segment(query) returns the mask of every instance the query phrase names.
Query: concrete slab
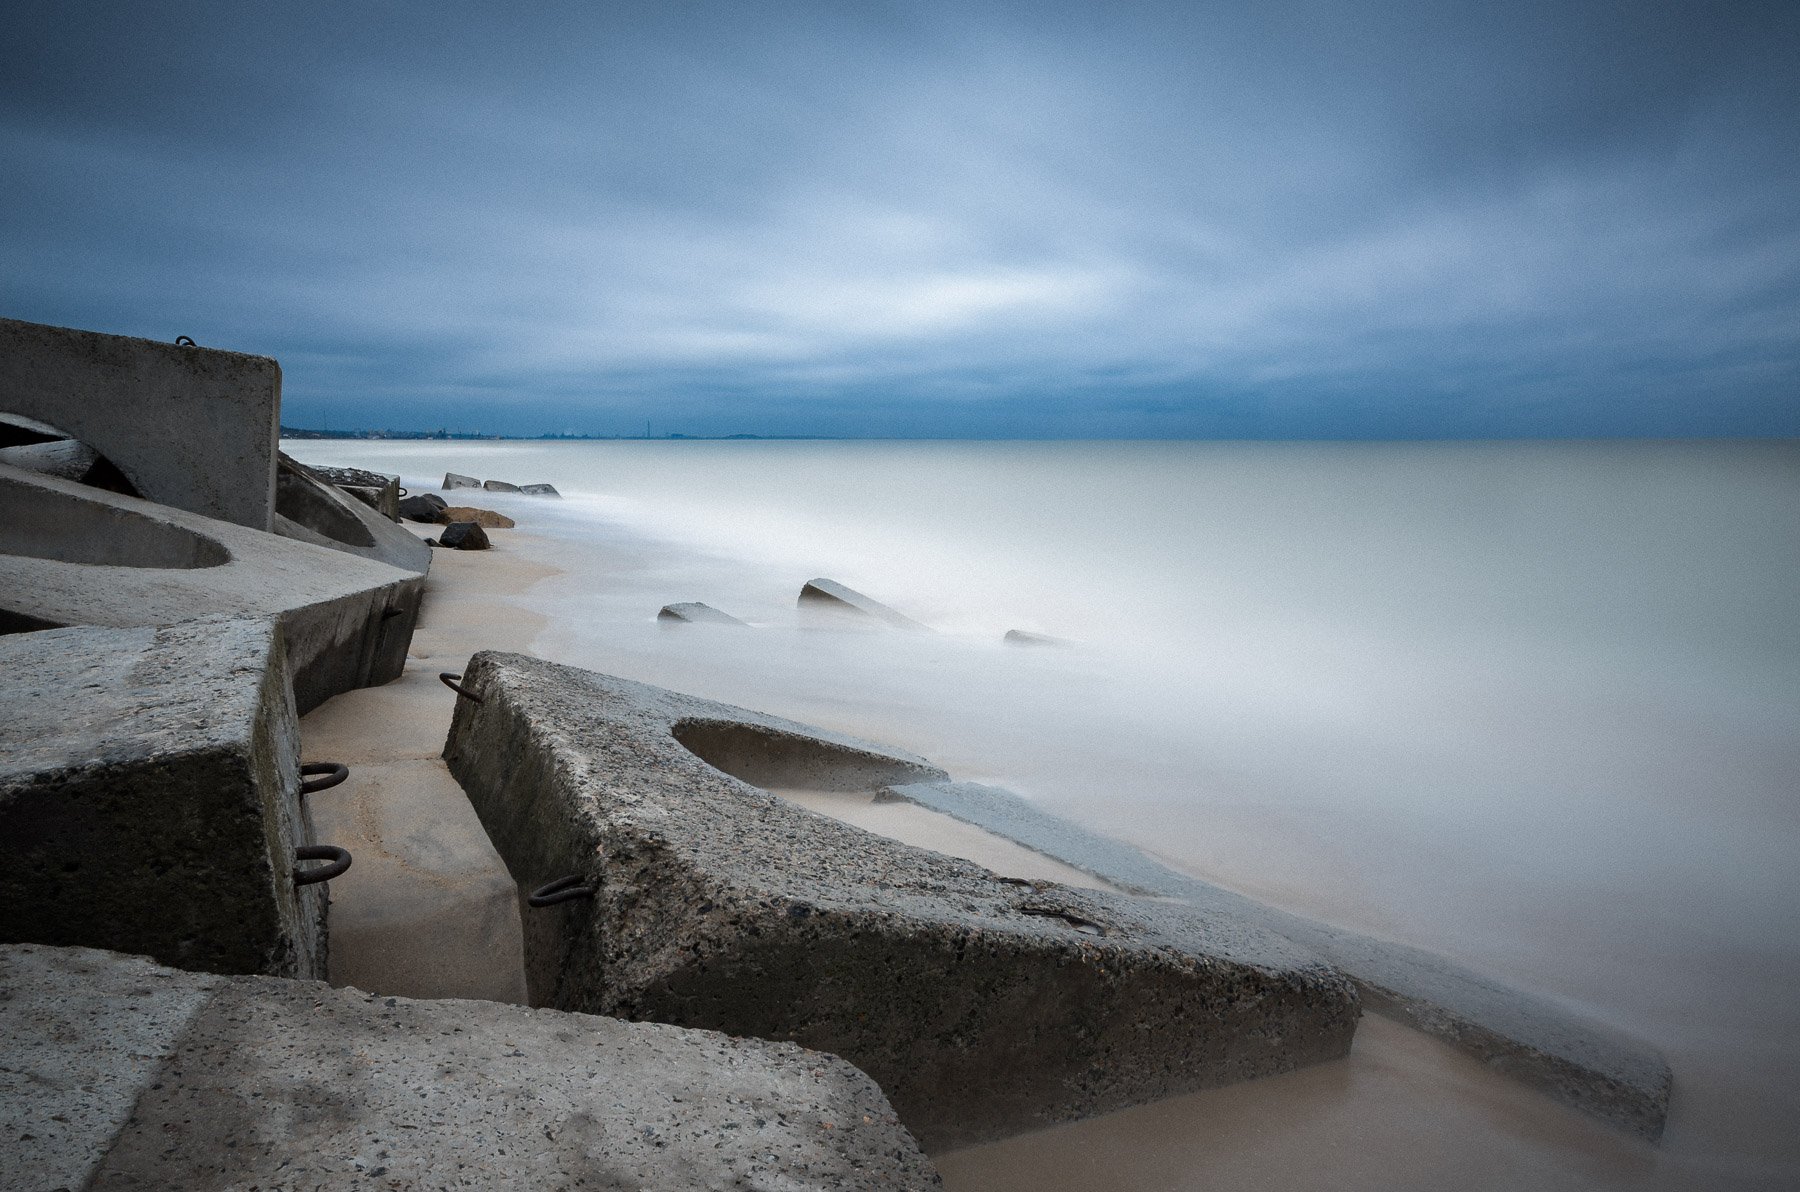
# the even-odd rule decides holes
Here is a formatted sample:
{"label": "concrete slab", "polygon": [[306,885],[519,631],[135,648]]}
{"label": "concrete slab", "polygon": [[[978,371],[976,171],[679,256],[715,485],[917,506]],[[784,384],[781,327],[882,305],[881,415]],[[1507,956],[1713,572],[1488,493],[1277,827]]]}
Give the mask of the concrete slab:
{"label": "concrete slab", "polygon": [[282,623],[298,707],[304,712],[337,692],[392,680],[401,672],[422,592],[423,576],[371,560],[0,464],[0,615],[28,626],[111,626],[156,625],[207,615],[275,616]]}
{"label": "concrete slab", "polygon": [[798,608],[808,612],[838,618],[848,622],[870,621],[896,628],[918,631],[930,628],[892,608],[838,582],[825,578],[816,578],[804,584],[798,598]]}
{"label": "concrete slab", "polygon": [[356,500],[283,453],[278,460],[275,532],[283,536],[335,549],[423,575],[429,569],[432,556],[429,546],[400,526],[364,502]]}
{"label": "concrete slab", "polygon": [[439,758],[353,767],[348,782],[307,798],[317,836],[350,850],[357,860],[350,872],[332,882],[330,983],[393,996],[473,998],[522,1004],[527,1000],[523,973],[520,916],[515,887],[464,794]]}
{"label": "concrete slab", "polygon": [[658,613],[658,620],[667,623],[705,623],[747,627],[747,623],[707,604],[700,602],[680,602],[664,606]]}
{"label": "concrete slab", "polygon": [[0,891],[0,941],[82,945],[147,954],[167,964],[211,972],[322,976],[325,970],[324,886],[294,884],[295,847],[312,842],[300,804],[297,727],[281,637],[273,621],[220,618],[155,628],[57,630],[0,637]]}
{"label": "concrete slab", "polygon": [[930,763],[900,751],[737,708],[518,655],[483,652],[473,657],[463,680],[482,701],[459,700],[445,756],[522,888],[574,873],[595,896],[526,912],[526,960],[534,1000],[569,1008],[796,1041],[844,1056],[875,1077],[926,1147],[947,1148],[1345,1055],[1359,1013],[1348,981],[1280,937],[1205,911],[998,877],[976,864],[910,847],[801,809],[751,785],[851,790],[943,777]]}
{"label": "concrete slab", "polygon": [[137,493],[150,501],[259,530],[272,528],[281,374],[277,361],[263,357],[0,318],[0,410],[42,420],[97,450],[123,473]]}
{"label": "concrete slab", "polygon": [[1206,907],[1279,933],[1329,961],[1357,983],[1365,1005],[1451,1043],[1554,1098],[1648,1139],[1661,1136],[1673,1081],[1667,1063],[1655,1049],[1554,1000],[1520,991],[1424,950],[1343,930],[1292,914],[1168,869],[1126,844],[1093,833],[1044,811],[1009,791],[975,783],[933,782],[890,787],[880,797],[909,800],[1007,838],[1126,889]]}
{"label": "concrete slab", "polygon": [[318,478],[347,492],[374,508],[391,521],[399,521],[398,504],[402,496],[399,477],[358,468],[317,465],[304,465]]}
{"label": "concrete slab", "polygon": [[[469,1001],[415,1001],[261,977],[209,978],[151,968],[138,959],[82,950],[1,948],[0,1042],[26,1061],[0,1079],[30,1081],[30,1096],[0,1098],[0,1183],[9,1188],[180,1189],[347,1187],[561,1189],[576,1187],[687,1190],[699,1188],[865,1189],[937,1187],[937,1176],[871,1080],[839,1059],[794,1047],[666,1027]],[[34,1126],[55,1115],[70,1120],[39,1136]],[[64,1008],[52,1004],[56,992],[79,985]]]}

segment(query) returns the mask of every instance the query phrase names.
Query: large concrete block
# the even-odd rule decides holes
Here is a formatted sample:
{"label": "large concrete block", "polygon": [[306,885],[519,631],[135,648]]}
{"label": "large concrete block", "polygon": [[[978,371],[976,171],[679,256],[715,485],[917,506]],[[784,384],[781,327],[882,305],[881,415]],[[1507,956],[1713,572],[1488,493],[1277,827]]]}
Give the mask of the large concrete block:
{"label": "large concrete block", "polygon": [[157,628],[65,629],[0,637],[0,897],[0,941],[84,945],[147,954],[167,964],[212,972],[324,976],[323,885],[295,886],[295,847],[311,842],[299,801],[298,732],[280,633],[272,620],[208,619]]}
{"label": "large concrete block", "polygon": [[175,1189],[469,1188],[556,1192],[566,1189],[924,1189],[938,1186],[937,1176],[871,1080],[839,1059],[784,1044],[476,1001],[416,1001],[261,977],[216,978],[163,970],[136,958],[82,949],[0,948],[0,1166],[0,1188]]}
{"label": "large concrete block", "polygon": [[[312,543],[384,563],[419,574],[428,572],[432,553],[428,544],[367,504],[349,496],[333,484],[323,480],[310,469],[282,453],[278,460],[275,532],[285,537]],[[395,503],[397,519],[397,485]]]}
{"label": "large concrete block", "polygon": [[1555,1001],[1508,986],[1427,951],[1337,928],[1286,912],[1168,869],[1126,844],[1097,835],[1045,811],[1003,789],[972,783],[927,782],[890,787],[881,797],[913,801],[1015,841],[1127,890],[1202,906],[1284,935],[1331,962],[1358,984],[1366,1005],[1448,1042],[1561,1101],[1648,1139],[1660,1137],[1667,1114],[1672,1082],[1669,1065],[1656,1049]]}
{"label": "large concrete block", "polygon": [[283,627],[299,709],[305,711],[340,691],[389,681],[401,673],[423,591],[423,576],[371,560],[0,464],[0,627],[23,629],[77,625],[121,626],[166,624],[199,616],[236,614],[278,617]]}
{"label": "large concrete block", "polygon": [[828,578],[815,578],[804,584],[797,599],[797,607],[812,614],[835,619],[845,624],[880,623],[890,627],[915,631],[928,630],[927,626],[864,594]]}
{"label": "large concrete block", "polygon": [[796,1041],[843,1056],[875,1077],[915,1134],[930,1148],[960,1145],[1344,1055],[1359,1012],[1354,990],[1341,976],[1282,938],[1200,910],[1000,878],[978,865],[903,845],[801,809],[755,786],[851,790],[943,776],[920,758],[788,721],[517,655],[480,653],[463,679],[481,701],[459,700],[445,756],[515,878],[526,888],[574,873],[595,895],[527,912],[527,966],[535,998],[562,1007]]}
{"label": "large concrete block", "polygon": [[154,502],[265,531],[272,527],[281,378],[278,362],[260,356],[0,319],[0,409],[46,422],[97,450],[120,470],[139,494]]}

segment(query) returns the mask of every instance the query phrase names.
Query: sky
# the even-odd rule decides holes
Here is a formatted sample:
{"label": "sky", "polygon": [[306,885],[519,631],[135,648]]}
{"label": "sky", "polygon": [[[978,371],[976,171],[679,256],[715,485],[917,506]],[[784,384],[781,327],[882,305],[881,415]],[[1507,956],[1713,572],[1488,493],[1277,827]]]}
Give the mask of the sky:
{"label": "sky", "polygon": [[13,0],[0,58],[0,315],[276,356],[289,426],[535,432],[975,437],[1418,438],[1800,435],[1800,4],[1449,0],[1414,3],[828,2],[482,3],[106,4]]}

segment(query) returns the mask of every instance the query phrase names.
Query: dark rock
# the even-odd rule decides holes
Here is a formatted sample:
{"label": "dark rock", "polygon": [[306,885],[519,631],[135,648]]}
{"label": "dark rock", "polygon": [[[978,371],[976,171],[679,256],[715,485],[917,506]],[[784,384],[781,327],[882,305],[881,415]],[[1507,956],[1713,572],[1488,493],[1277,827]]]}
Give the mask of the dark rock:
{"label": "dark rock", "polygon": [[481,487],[481,482],[475,478],[451,472],[447,472],[441,487],[445,490],[450,490],[462,488],[476,488]]}
{"label": "dark rock", "polygon": [[487,491],[494,492],[521,492],[522,490],[517,486],[504,481],[490,479],[484,482],[481,487]]}
{"label": "dark rock", "polygon": [[406,497],[399,502],[398,509],[401,518],[425,524],[441,524],[445,521],[444,514],[446,503],[432,493]]}
{"label": "dark rock", "polygon": [[490,545],[488,537],[480,525],[471,521],[450,522],[439,537],[439,546],[462,550],[481,550],[488,549]]}

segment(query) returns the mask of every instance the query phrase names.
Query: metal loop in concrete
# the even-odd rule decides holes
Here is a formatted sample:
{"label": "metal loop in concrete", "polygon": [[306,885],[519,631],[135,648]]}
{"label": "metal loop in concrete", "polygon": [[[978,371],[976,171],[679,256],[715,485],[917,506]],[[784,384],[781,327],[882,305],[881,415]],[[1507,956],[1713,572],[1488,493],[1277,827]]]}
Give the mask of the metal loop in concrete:
{"label": "metal loop in concrete", "polygon": [[296,861],[315,860],[327,860],[332,864],[312,869],[303,869],[297,865],[293,869],[295,886],[303,886],[323,882],[341,876],[348,871],[352,863],[351,854],[343,848],[327,845],[308,845],[296,847],[295,856]]}
{"label": "metal loop in concrete", "polygon": [[596,890],[594,886],[582,884],[582,874],[571,874],[550,882],[531,892],[527,899],[529,905],[535,908],[545,907],[571,900],[594,897]]}
{"label": "metal loop in concrete", "polygon": [[459,681],[462,677],[461,673],[449,672],[444,672],[439,675],[440,681],[460,696],[469,699],[478,704],[482,703],[482,698],[460,685]]}
{"label": "metal loop in concrete", "polygon": [[174,341],[177,346],[198,346],[195,340],[190,337],[185,335],[180,335]]}
{"label": "metal loop in concrete", "polygon": [[302,765],[299,771],[303,779],[299,791],[303,795],[315,793],[335,787],[345,781],[350,773],[348,767],[342,763],[330,762],[316,762]]}

